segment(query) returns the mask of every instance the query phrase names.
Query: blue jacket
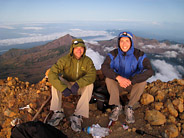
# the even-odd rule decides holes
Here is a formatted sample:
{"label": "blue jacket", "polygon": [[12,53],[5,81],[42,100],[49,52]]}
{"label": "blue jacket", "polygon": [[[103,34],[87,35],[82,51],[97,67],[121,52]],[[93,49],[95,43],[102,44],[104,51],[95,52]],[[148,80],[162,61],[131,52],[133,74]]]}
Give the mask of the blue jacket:
{"label": "blue jacket", "polygon": [[[133,35],[129,32],[126,33],[131,35],[120,35],[124,32],[121,32],[118,38],[118,48],[110,52],[102,65],[102,70],[103,74],[107,77],[115,80],[118,75],[119,75],[126,78],[131,80],[132,84],[133,84],[145,81],[154,74],[154,71],[152,69],[152,67],[149,60],[146,56],[146,54],[138,49],[134,48]],[[131,41],[131,45],[130,49],[126,52],[124,52],[120,49],[119,45],[119,41],[121,37],[129,37]]]}

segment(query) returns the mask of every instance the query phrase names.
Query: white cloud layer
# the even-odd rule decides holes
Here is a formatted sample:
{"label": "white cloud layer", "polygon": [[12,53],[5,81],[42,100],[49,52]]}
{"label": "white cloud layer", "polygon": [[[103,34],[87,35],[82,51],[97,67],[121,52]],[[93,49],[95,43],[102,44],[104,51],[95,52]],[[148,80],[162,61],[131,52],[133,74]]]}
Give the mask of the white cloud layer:
{"label": "white cloud layer", "polygon": [[42,27],[23,27],[24,30],[42,30],[44,28]]}
{"label": "white cloud layer", "polygon": [[[174,79],[178,79],[181,78],[181,74],[178,72],[177,68],[176,68],[170,64],[167,63],[163,60],[152,60],[151,62],[158,72],[156,72],[155,76],[152,76],[149,80],[148,78],[148,82],[157,81],[155,80],[159,79],[164,82],[166,82],[170,81]],[[181,67],[180,68],[181,70]]]}
{"label": "white cloud layer", "polygon": [[28,36],[33,37],[43,36],[41,35],[43,34],[35,33],[19,33],[19,34]]}
{"label": "white cloud layer", "polygon": [[108,34],[108,32],[104,31],[98,31],[88,30],[74,29],[70,29],[71,34],[75,36],[81,37],[94,36],[104,35],[107,36]]}
{"label": "white cloud layer", "polygon": [[181,72],[183,75],[184,73],[184,67],[181,65],[179,65],[175,67],[179,70],[177,71]]}
{"label": "white cloud layer", "polygon": [[141,47],[146,49],[148,48],[153,49],[154,49],[157,47],[153,45],[145,45]]}
{"label": "white cloud layer", "polygon": [[147,49],[147,48],[152,49],[159,49],[172,50],[176,50],[180,52],[180,53],[184,53],[184,51],[183,47],[179,44],[168,45],[164,43],[160,43],[157,45],[144,45],[144,43],[140,43],[138,44],[142,46],[142,48]]}
{"label": "white cloud layer", "polygon": [[0,25],[0,28],[5,29],[16,29],[14,27],[5,25]]}
{"label": "white cloud layer", "polygon": [[96,69],[98,70],[101,69],[101,64],[103,63],[104,59],[104,57],[97,52],[96,52],[90,48],[87,48],[86,55],[90,57],[92,59]]}
{"label": "white cloud layer", "polygon": [[104,36],[102,37],[101,37],[97,40],[107,40],[112,38],[115,36],[110,35],[108,32],[104,31],[96,31],[86,30],[76,29],[72,29],[67,32],[57,33],[55,33],[47,35],[40,35],[42,34],[35,35],[34,33],[34,36],[18,38],[10,39],[6,39],[0,40],[0,46],[6,46],[19,44],[30,43],[36,42],[47,41],[58,39],[58,38],[63,36],[67,34],[69,34],[75,37],[80,37],[97,36]]}
{"label": "white cloud layer", "polygon": [[45,35],[41,35],[29,37],[16,38],[12,39],[8,39],[0,40],[0,46],[6,46],[19,44],[30,43],[37,42],[46,41],[53,40],[58,38],[58,36],[62,36],[64,35],[62,32],[61,34],[57,34]]}
{"label": "white cloud layer", "polygon": [[176,51],[167,51],[163,53],[164,56],[170,58],[176,58],[178,54]]}

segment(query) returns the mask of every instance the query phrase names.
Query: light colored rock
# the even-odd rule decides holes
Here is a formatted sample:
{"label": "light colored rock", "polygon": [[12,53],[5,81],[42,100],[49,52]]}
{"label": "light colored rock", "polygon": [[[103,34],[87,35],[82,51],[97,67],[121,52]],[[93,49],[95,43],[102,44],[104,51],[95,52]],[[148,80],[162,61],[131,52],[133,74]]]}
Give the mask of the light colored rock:
{"label": "light colored rock", "polygon": [[150,124],[146,124],[146,128],[149,130],[153,130],[153,129]]}
{"label": "light colored rock", "polygon": [[13,88],[15,84],[16,86],[16,81],[17,80],[13,79],[7,82],[8,87],[9,86],[13,86]]}
{"label": "light colored rock", "polygon": [[176,124],[176,118],[174,116],[170,115],[169,116],[167,121],[170,123]]}
{"label": "light colored rock", "polygon": [[8,107],[11,108],[16,104],[16,99],[10,99],[8,103]]}
{"label": "light colored rock", "polygon": [[179,132],[181,131],[181,126],[182,128],[181,123],[177,123],[177,127]]}
{"label": "light colored rock", "polygon": [[132,132],[135,132],[136,130],[136,128],[132,128]]}
{"label": "light colored rock", "polygon": [[4,115],[9,117],[13,117],[16,116],[16,113],[10,110],[11,109],[7,109],[4,111]]}
{"label": "light colored rock", "polygon": [[171,91],[168,93],[169,97],[175,97],[176,95],[177,94],[173,92],[172,89],[168,89]]}
{"label": "light colored rock", "polygon": [[178,84],[183,85],[184,85],[184,79],[179,79],[177,80]]}
{"label": "light colored rock", "polygon": [[133,130],[129,128],[128,131],[129,132],[131,132]]}
{"label": "light colored rock", "polygon": [[29,82],[25,82],[26,87],[29,87],[30,83]]}
{"label": "light colored rock", "polygon": [[165,97],[165,93],[162,91],[157,91],[157,95],[155,97],[155,101],[159,101],[159,102],[163,101]]}
{"label": "light colored rock", "polygon": [[165,105],[167,108],[170,114],[174,116],[175,117],[179,116],[178,115],[178,112],[177,111],[174,107],[171,101],[169,100],[171,99],[168,99]]}
{"label": "light colored rock", "polygon": [[145,114],[145,120],[146,120],[152,125],[162,125],[166,122],[166,118],[165,115],[164,115],[160,112],[154,109],[152,110],[147,110]]}
{"label": "light colored rock", "polygon": [[177,129],[176,125],[172,124],[168,126],[167,127],[166,132],[169,137],[170,138],[174,138],[178,136],[179,134],[178,127]]}
{"label": "light colored rock", "polygon": [[13,78],[14,77],[7,77],[7,81],[11,81]]}
{"label": "light colored rock", "polygon": [[38,94],[42,91],[39,90],[38,89],[36,93]]}
{"label": "light colored rock", "polygon": [[154,102],[154,98],[151,94],[145,93],[144,93],[141,98],[141,104],[146,105],[150,104],[150,103]]}
{"label": "light colored rock", "polygon": [[154,86],[150,89],[150,93],[153,94],[154,94],[160,89],[158,87]]}
{"label": "light colored rock", "polygon": [[9,87],[7,86],[5,86],[1,88],[1,93],[7,94],[8,93],[11,91]]}
{"label": "light colored rock", "polygon": [[154,105],[155,109],[159,111],[160,110],[163,108],[163,103],[161,102],[155,102]]}
{"label": "light colored rock", "polygon": [[178,99],[173,100],[172,104],[173,102],[173,104],[179,112],[183,112],[184,108],[183,103],[183,99],[182,98],[178,98]]}
{"label": "light colored rock", "polygon": [[50,70],[50,68],[45,72],[45,75],[47,78]]}
{"label": "light colored rock", "polygon": [[51,87],[51,83],[50,82],[46,82],[46,86],[47,86]]}
{"label": "light colored rock", "polygon": [[19,79],[18,77],[17,77],[14,78],[18,83]]}

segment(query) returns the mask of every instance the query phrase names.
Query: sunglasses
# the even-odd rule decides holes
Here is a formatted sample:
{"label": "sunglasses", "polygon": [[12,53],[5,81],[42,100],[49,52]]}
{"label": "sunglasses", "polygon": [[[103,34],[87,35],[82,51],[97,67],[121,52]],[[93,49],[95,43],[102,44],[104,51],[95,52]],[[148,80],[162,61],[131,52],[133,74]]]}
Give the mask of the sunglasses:
{"label": "sunglasses", "polygon": [[130,37],[132,40],[132,37],[129,33],[125,32],[124,32],[120,34],[119,37],[126,36]]}
{"label": "sunglasses", "polygon": [[77,40],[72,43],[75,45],[76,45],[80,43],[84,44],[84,42],[82,41],[77,41]]}

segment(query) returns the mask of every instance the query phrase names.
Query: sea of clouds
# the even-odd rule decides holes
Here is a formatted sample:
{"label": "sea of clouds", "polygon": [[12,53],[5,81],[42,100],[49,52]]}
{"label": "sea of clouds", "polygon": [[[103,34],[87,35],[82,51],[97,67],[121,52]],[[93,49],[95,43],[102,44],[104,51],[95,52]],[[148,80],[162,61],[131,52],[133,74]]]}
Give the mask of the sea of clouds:
{"label": "sea of clouds", "polygon": [[[12,39],[13,38],[9,39],[6,39],[0,40],[0,46],[6,46],[20,44],[31,43],[35,42],[48,41],[57,39],[67,34],[69,34],[75,37],[80,37],[97,36],[104,36],[104,40],[107,40],[112,38],[112,36],[105,31],[94,31],[77,29],[71,29],[70,31],[66,32],[59,33],[55,33],[47,35],[37,34],[29,34],[29,37],[16,38]],[[92,40],[91,41],[91,42],[95,40],[96,39]]]}
{"label": "sea of clouds", "polygon": [[[16,32],[23,36],[23,37],[0,39],[0,46],[6,47],[13,45],[31,43],[45,41],[51,41],[63,36],[67,34],[69,34],[75,37],[79,37],[84,38],[85,42],[93,43],[98,45],[97,41],[102,40],[109,40],[117,36],[111,34],[114,34],[107,31],[101,30],[91,30],[75,28],[74,27],[69,29],[62,32],[50,33],[45,33],[41,32],[46,28],[42,27],[28,26],[23,26],[21,29],[26,31],[24,31]],[[170,63],[163,59],[163,57],[172,58],[177,58],[179,52],[183,54],[184,54],[184,48],[179,47],[177,44],[169,47],[165,45],[160,46],[163,48],[164,46],[166,51],[161,54],[157,55],[154,56],[158,59],[150,59],[151,63],[156,70],[155,75],[151,77],[148,81],[149,82],[155,81],[155,80],[159,79],[165,82],[172,80],[176,78],[179,79],[183,77],[181,73],[182,71],[184,75],[184,69],[182,65],[174,65]],[[87,56],[91,57],[97,70],[101,68],[101,64],[102,64],[105,58],[105,57],[99,54],[98,52],[88,48],[86,52]],[[13,26],[0,26],[0,30],[3,29],[13,30],[16,28]],[[150,45],[149,48],[156,48],[156,46]],[[110,48],[106,48],[108,49],[103,49],[107,51],[113,50]]]}
{"label": "sea of clouds", "polygon": [[148,78],[148,82],[156,81],[158,79],[163,80],[161,81],[166,82],[172,80],[176,78],[176,79],[180,79],[182,76],[178,70],[176,65],[176,67],[168,63],[164,60],[160,60],[156,59],[158,60],[151,60],[152,65],[158,70],[156,71],[154,76],[152,76],[149,80]]}

